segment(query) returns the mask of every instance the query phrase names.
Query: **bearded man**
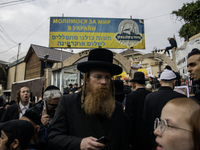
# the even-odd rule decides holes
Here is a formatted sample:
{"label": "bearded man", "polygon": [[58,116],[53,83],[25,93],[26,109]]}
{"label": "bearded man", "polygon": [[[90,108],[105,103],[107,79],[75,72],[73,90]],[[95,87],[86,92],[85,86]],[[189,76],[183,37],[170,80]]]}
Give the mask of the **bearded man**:
{"label": "bearded man", "polygon": [[[122,69],[120,66],[113,64],[113,53],[106,49],[98,48],[90,51],[87,62],[83,62],[78,64],[77,69],[85,74],[84,80],[84,84],[81,92],[76,93],[63,96],[59,104],[57,109],[53,120],[52,125],[49,130],[48,145],[47,143],[48,149],[54,149],[93,150],[124,150],[128,149],[127,138],[125,130],[125,118],[121,104],[115,100],[115,95],[114,86],[111,79],[113,75],[117,75],[121,73]],[[98,142],[97,140],[103,136],[107,138],[102,141]]]}

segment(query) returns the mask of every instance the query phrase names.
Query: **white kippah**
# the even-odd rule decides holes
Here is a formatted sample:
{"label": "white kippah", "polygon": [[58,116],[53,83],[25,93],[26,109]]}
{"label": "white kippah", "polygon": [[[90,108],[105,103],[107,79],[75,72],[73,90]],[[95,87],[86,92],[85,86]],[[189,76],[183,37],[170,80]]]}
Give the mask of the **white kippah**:
{"label": "white kippah", "polygon": [[154,75],[150,75],[149,77],[154,79],[156,77]]}
{"label": "white kippah", "polygon": [[146,86],[147,90],[148,89],[152,88],[152,85],[148,83]]}
{"label": "white kippah", "polygon": [[160,78],[160,80],[172,80],[176,79],[176,74],[171,70],[166,69],[161,73]]}

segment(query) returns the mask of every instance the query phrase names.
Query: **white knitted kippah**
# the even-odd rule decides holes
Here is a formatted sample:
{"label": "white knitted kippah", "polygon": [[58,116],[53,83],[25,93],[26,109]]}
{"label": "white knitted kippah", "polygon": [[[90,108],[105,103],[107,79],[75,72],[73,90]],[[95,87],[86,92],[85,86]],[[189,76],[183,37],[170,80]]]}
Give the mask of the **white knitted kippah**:
{"label": "white knitted kippah", "polygon": [[176,79],[176,74],[171,70],[166,69],[161,73],[160,78],[160,80],[172,80]]}

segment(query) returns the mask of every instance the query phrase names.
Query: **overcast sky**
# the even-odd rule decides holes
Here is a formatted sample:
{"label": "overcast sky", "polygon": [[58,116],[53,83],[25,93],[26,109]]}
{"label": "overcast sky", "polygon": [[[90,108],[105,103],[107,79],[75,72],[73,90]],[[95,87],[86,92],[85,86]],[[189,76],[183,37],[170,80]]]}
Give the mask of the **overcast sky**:
{"label": "overcast sky", "polygon": [[[158,49],[163,49],[167,46],[169,46],[168,37],[173,37],[174,34],[177,41],[178,47],[184,43],[184,39],[179,37],[178,31],[179,31],[184,22],[177,21],[175,16],[170,15],[172,11],[180,9],[183,5],[183,3],[189,3],[197,0],[23,0],[18,3],[9,3],[15,0],[0,0],[0,60],[7,61],[14,61],[13,57],[17,56],[18,47],[18,43],[21,43],[20,51],[21,55],[25,55],[29,48],[31,44],[34,44],[43,46],[48,47],[49,43],[49,27],[50,17],[60,17],[63,15],[66,17],[87,17],[110,18],[130,18],[130,14],[133,19],[144,19],[145,33],[145,41],[146,49],[138,50],[144,53],[150,53],[155,47]],[[74,49],[74,52],[78,52],[78,50]],[[119,50],[115,52],[119,52],[123,50]]]}

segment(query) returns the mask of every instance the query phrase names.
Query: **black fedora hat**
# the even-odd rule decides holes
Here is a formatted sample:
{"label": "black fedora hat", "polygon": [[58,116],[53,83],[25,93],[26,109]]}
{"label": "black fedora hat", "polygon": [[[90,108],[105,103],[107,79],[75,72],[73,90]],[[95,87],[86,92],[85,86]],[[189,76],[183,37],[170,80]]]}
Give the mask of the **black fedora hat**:
{"label": "black fedora hat", "polygon": [[77,69],[80,71],[85,73],[90,71],[92,69],[104,69],[108,70],[111,74],[112,75],[117,75],[122,73],[122,68],[120,66],[113,64],[113,55],[112,51],[111,51],[107,49],[101,48],[97,48],[92,50],[91,50],[88,57],[88,61],[80,63],[77,65]]}
{"label": "black fedora hat", "polygon": [[143,72],[136,72],[134,73],[134,77],[131,81],[130,79],[131,82],[136,82],[140,84],[145,84],[145,76]]}

